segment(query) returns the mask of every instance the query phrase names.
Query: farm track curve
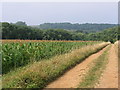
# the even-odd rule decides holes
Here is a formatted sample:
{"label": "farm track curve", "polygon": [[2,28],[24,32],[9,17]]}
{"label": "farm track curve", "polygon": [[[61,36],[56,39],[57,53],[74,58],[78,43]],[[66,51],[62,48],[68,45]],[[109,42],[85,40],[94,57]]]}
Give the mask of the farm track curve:
{"label": "farm track curve", "polygon": [[108,46],[104,48],[98,52],[94,54],[93,54],[87,58],[82,62],[74,67],[68,71],[63,75],[54,81],[50,83],[50,84],[45,87],[47,88],[77,88],[78,84],[81,82],[82,78],[89,69],[89,67],[88,67],[91,62],[95,59],[99,57],[106,49],[109,45]]}

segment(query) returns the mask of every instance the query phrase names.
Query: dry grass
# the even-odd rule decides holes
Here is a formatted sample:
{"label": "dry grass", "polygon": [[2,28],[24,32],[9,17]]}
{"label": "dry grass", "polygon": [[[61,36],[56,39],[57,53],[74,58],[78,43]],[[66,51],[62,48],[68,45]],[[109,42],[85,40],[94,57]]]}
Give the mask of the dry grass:
{"label": "dry grass", "polygon": [[[14,39],[15,40],[11,39],[1,39],[0,42],[5,43],[19,42],[21,43],[28,42],[98,42],[96,41],[86,41],[74,40],[75,41],[71,40],[26,40]],[[97,41],[100,42],[102,41]]]}
{"label": "dry grass", "polygon": [[77,50],[72,51],[69,53],[57,56],[54,57],[48,60],[44,60],[39,62],[35,62],[34,64],[26,66],[26,67],[16,70],[18,71],[11,72],[3,76],[3,88],[44,88],[47,84],[55,79],[65,72],[67,70],[74,66],[78,63],[82,62],[85,58],[98,51],[105,47],[105,46],[109,44],[110,43],[104,43],[100,44],[84,47],[80,49],[75,49]]}
{"label": "dry grass", "polygon": [[118,41],[117,40],[114,44],[116,53],[118,55],[120,47],[118,46],[120,46],[120,42]]}
{"label": "dry grass", "polygon": [[81,88],[94,88],[95,84],[97,83],[103,72],[106,67],[106,65],[108,62],[108,57],[109,51],[111,46],[108,46],[104,52],[96,59],[91,63],[90,62],[90,66],[89,64],[90,68],[88,72],[87,72],[83,78],[82,83],[81,81],[78,87]]}

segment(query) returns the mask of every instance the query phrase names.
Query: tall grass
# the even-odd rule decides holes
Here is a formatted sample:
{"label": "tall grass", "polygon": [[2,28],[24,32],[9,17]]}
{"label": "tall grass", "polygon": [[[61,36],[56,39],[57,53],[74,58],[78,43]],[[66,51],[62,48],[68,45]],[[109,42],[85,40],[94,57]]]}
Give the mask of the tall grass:
{"label": "tall grass", "polygon": [[3,43],[0,47],[2,47],[2,72],[3,74],[15,69],[19,67],[24,66],[35,61],[39,61],[43,59],[47,59],[53,57],[53,56],[62,54],[67,53],[74,49],[81,48],[83,46],[91,45],[96,43],[100,43],[98,42],[63,42],[65,41],[61,42],[36,42],[38,41],[34,42],[35,41],[29,42],[31,41],[27,42],[16,42],[18,41],[14,42],[12,41],[11,43],[10,41],[6,43]]}
{"label": "tall grass", "polygon": [[47,84],[55,79],[65,72],[67,70],[74,66],[78,63],[82,62],[85,58],[94,53],[100,50],[105,47],[105,46],[109,44],[107,43],[103,43],[101,44],[91,45],[80,48],[82,49],[77,49],[65,54],[59,55],[56,56],[47,60],[43,60],[39,62],[35,62],[32,64],[28,65],[25,67],[9,73],[4,75],[3,78],[3,88],[44,88]]}

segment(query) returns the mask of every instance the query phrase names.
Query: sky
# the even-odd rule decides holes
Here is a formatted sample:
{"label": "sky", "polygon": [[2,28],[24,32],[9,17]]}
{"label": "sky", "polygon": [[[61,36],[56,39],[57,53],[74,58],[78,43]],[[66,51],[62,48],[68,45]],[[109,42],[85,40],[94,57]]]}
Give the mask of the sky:
{"label": "sky", "polygon": [[5,22],[10,22],[14,23],[18,21],[24,21],[29,25],[38,25],[44,23],[56,23],[63,22],[80,23],[106,23],[117,24],[118,22],[118,3],[116,2],[3,2],[2,5],[2,21]]}

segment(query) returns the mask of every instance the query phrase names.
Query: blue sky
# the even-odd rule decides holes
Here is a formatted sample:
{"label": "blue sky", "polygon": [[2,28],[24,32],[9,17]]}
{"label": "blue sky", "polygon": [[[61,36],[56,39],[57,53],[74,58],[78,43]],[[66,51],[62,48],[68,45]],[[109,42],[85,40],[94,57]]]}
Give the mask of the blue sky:
{"label": "blue sky", "polygon": [[37,25],[43,23],[47,23],[51,22],[52,23],[59,22],[63,22],[80,23],[118,23],[118,7],[117,2],[40,2],[36,3],[30,2],[4,2],[2,8],[2,21],[13,22],[13,23],[17,21],[24,21],[29,25]]}

